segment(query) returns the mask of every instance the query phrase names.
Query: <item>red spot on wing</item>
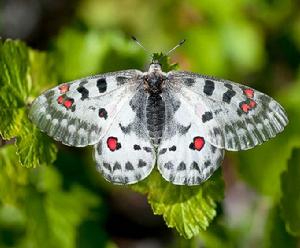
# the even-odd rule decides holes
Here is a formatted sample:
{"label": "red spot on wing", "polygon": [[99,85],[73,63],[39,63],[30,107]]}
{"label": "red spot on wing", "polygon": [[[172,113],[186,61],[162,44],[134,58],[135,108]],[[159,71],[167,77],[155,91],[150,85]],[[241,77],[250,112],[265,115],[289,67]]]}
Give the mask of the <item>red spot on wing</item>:
{"label": "red spot on wing", "polygon": [[243,112],[248,113],[249,109],[250,111],[250,106],[246,103],[242,103],[240,107],[241,108]]}
{"label": "red spot on wing", "polygon": [[256,107],[256,102],[254,100],[250,100],[249,106],[251,109],[255,107]]}
{"label": "red spot on wing", "polygon": [[72,107],[74,100],[72,99],[69,99],[65,100],[63,104],[64,104],[65,107],[69,109],[70,108]]}
{"label": "red spot on wing", "polygon": [[68,84],[64,84],[60,86],[59,87],[60,93],[63,94],[69,91],[69,85]]}
{"label": "red spot on wing", "polygon": [[118,139],[115,137],[109,137],[107,140],[107,144],[108,148],[112,151],[114,151],[118,149]]}
{"label": "red spot on wing", "polygon": [[62,104],[63,102],[63,96],[59,96],[57,99],[58,104]]}
{"label": "red spot on wing", "polygon": [[203,147],[205,143],[204,138],[202,137],[195,137],[194,140],[194,142],[193,142],[195,150],[196,150],[200,151]]}
{"label": "red spot on wing", "polygon": [[247,97],[248,98],[253,98],[254,96],[254,90],[249,88],[247,89],[246,89],[243,91],[244,93]]}

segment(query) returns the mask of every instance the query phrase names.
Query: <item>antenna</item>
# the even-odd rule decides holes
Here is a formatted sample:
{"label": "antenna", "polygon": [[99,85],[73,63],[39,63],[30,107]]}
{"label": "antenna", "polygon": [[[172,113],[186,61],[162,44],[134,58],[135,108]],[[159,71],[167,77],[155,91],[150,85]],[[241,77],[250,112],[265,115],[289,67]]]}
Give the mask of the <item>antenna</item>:
{"label": "antenna", "polygon": [[164,54],[167,56],[171,53],[176,49],[185,43],[186,39],[184,39],[180,41],[176,46],[171,49],[166,53]]}
{"label": "antenna", "polygon": [[137,39],[136,37],[132,36],[131,35],[132,40],[136,42],[141,48],[149,54],[151,54]]}
{"label": "antenna", "polygon": [[[153,60],[153,54],[150,53],[149,50],[146,49],[139,41],[135,36],[131,36],[131,39],[135,42],[146,52],[150,55],[152,56],[152,62]],[[162,55],[167,56],[171,53],[176,49],[185,43],[186,39],[181,40],[175,47],[174,47],[167,52],[168,53],[166,53]]]}

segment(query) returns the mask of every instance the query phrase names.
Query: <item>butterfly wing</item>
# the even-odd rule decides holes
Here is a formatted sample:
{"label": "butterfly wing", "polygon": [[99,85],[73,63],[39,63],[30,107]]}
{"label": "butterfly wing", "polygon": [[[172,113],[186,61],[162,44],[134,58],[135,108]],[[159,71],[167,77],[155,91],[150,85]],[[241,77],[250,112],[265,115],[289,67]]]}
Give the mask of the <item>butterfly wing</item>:
{"label": "butterfly wing", "polygon": [[29,114],[29,118],[43,131],[56,140],[68,145],[80,147],[97,143],[104,134],[123,105],[128,97],[132,97],[140,82],[141,72],[136,70],[128,70],[112,73],[108,73],[78,80],[69,83],[65,83],[47,91],[36,99],[32,104]]}
{"label": "butterfly wing", "polygon": [[282,131],[288,122],[287,116],[282,106],[270,97],[249,87],[231,82],[232,81],[221,80],[193,73],[172,71],[168,73],[168,77],[174,90],[180,92],[182,99],[184,99],[190,104],[190,112],[195,114],[195,120],[201,124],[206,133],[206,139],[212,144],[217,147],[235,151],[249,149],[266,141]]}
{"label": "butterfly wing", "polygon": [[106,180],[116,184],[131,184],[141,180],[148,176],[155,165],[156,159],[155,150],[152,145],[146,129],[146,105],[147,97],[142,84],[133,97],[126,102],[122,107],[108,131],[101,140],[101,141],[94,146],[94,154],[98,170],[102,173]]}
{"label": "butterfly wing", "polygon": [[178,185],[197,185],[208,179],[217,168],[221,165],[224,154],[224,150],[218,148],[210,143],[204,130],[201,123],[195,118],[195,114],[189,112],[190,107],[189,103],[185,101],[179,93],[169,88],[163,92],[162,96],[165,103],[165,126],[161,142],[158,148],[158,156],[157,161],[158,169],[162,175],[166,180]]}

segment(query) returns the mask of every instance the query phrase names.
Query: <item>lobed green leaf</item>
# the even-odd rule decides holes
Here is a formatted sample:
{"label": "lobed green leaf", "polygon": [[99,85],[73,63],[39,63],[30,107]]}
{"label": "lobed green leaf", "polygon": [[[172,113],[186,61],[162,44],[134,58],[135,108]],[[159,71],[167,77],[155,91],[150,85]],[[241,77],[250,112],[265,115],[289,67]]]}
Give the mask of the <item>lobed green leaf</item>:
{"label": "lobed green leaf", "polygon": [[154,214],[162,215],[168,227],[174,228],[182,235],[186,238],[191,238],[199,234],[200,231],[206,229],[216,214],[216,203],[222,200],[224,193],[224,184],[221,175],[221,170],[218,170],[209,180],[198,186],[181,186],[175,185],[164,180],[159,173],[155,169],[146,180],[132,186],[133,189],[137,191],[148,195],[148,200],[153,210]]}
{"label": "lobed green leaf", "polygon": [[296,236],[300,236],[300,179],[299,181],[300,175],[300,148],[298,148],[293,150],[291,157],[288,162],[287,170],[282,173],[281,178],[281,187],[282,191],[281,206],[283,218],[286,224],[286,228],[291,234]]}
{"label": "lobed green leaf", "polygon": [[0,116],[0,135],[7,140],[16,138],[17,154],[22,165],[28,167],[36,167],[42,164],[50,164],[55,160],[56,152],[55,146],[31,124],[27,116],[27,110],[31,95],[36,96],[39,92],[46,84],[48,80],[55,81],[55,75],[51,69],[53,65],[52,61],[46,53],[38,52],[29,48],[21,41],[6,40],[0,42],[0,71],[4,73],[0,73],[0,105],[1,109]]}

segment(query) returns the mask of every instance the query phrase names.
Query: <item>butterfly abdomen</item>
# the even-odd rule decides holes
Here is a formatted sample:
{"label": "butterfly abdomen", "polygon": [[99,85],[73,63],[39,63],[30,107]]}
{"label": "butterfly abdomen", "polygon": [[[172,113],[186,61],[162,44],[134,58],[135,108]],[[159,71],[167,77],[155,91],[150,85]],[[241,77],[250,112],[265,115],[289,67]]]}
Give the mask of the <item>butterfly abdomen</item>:
{"label": "butterfly abdomen", "polygon": [[152,141],[153,145],[159,145],[160,143],[164,127],[165,119],[165,104],[160,94],[158,93],[150,93],[147,100],[146,110],[147,124],[147,130],[150,137]]}

